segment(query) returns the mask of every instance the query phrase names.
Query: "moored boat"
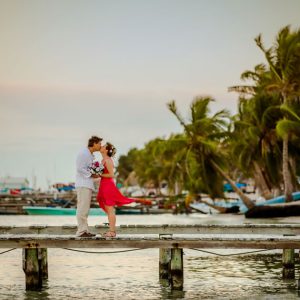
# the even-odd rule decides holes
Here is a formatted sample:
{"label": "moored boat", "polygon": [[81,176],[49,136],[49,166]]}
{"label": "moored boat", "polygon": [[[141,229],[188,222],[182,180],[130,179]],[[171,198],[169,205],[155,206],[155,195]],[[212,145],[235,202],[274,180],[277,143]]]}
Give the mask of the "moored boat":
{"label": "moored boat", "polygon": [[[23,206],[23,210],[29,215],[76,215],[76,208],[51,207],[41,206]],[[150,208],[123,206],[125,207],[119,207],[115,208],[115,211],[117,215],[132,214],[152,214],[171,213],[172,211],[171,210]],[[106,215],[104,211],[102,209],[98,208],[90,208],[89,213],[89,215],[96,216],[102,216]]]}
{"label": "moored boat", "polygon": [[[286,196],[283,195],[270,199],[260,202],[256,203],[255,207],[265,206],[269,206],[278,204],[282,204],[285,203],[285,197]],[[300,193],[299,191],[297,192],[292,193],[293,200],[296,201],[300,201]],[[248,209],[243,203],[240,207],[240,212],[245,213],[249,210]]]}
{"label": "moored boat", "polygon": [[[23,206],[23,209],[27,214],[32,215],[76,215],[76,208],[69,208],[55,207],[35,206]],[[105,215],[104,211],[103,211],[99,208],[90,208],[89,213],[89,215],[93,215],[97,216],[98,215]]]}

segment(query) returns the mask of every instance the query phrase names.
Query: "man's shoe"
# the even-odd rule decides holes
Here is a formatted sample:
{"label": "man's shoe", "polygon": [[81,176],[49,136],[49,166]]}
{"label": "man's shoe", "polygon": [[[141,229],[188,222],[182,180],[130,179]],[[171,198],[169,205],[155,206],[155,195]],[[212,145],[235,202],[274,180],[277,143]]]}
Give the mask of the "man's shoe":
{"label": "man's shoe", "polygon": [[97,235],[87,232],[83,232],[83,233],[78,236],[78,237],[83,238],[88,238],[96,236]]}
{"label": "man's shoe", "polygon": [[91,237],[95,237],[97,235],[90,232],[87,232],[87,234]]}

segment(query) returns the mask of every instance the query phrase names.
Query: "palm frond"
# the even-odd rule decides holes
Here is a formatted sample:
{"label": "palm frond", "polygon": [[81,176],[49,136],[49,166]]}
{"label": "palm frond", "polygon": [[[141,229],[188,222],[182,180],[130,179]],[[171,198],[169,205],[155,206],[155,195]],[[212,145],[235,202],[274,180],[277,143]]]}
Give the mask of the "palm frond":
{"label": "palm frond", "polygon": [[282,80],[274,64],[273,60],[272,49],[265,49],[264,44],[263,46],[262,37],[260,33],[255,39],[254,39],[257,45],[262,51],[265,55],[267,61],[269,65],[270,69],[273,73],[277,79],[277,80],[281,81]]}
{"label": "palm frond", "polygon": [[168,109],[173,113],[183,127],[185,128],[186,126],[185,122],[183,118],[178,111],[177,108],[175,100],[171,100],[167,105]]}
{"label": "palm frond", "polygon": [[276,133],[282,138],[284,138],[292,134],[297,134],[295,135],[300,136],[300,123],[298,122],[293,121],[284,119],[285,120],[280,120],[277,124],[276,129]]}
{"label": "palm frond", "polygon": [[253,86],[246,85],[242,86],[232,86],[228,88],[228,92],[236,92],[242,95],[254,95],[255,93],[255,87]]}
{"label": "palm frond", "polygon": [[285,104],[282,104],[280,107],[281,111],[288,113],[289,116],[291,116],[297,120],[300,121],[300,117],[292,108]]}

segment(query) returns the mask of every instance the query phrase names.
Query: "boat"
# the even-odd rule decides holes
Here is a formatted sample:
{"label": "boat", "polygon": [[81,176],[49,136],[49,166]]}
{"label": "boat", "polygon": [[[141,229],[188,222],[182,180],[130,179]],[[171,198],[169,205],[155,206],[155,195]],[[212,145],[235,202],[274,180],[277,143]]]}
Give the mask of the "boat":
{"label": "boat", "polygon": [[[55,207],[35,206],[23,206],[23,210],[29,215],[76,215],[76,208],[69,208]],[[90,208],[89,213],[89,215],[96,216],[102,216],[106,215],[104,211],[102,209],[98,208]]]}
{"label": "boat", "polygon": [[296,216],[300,216],[300,192],[293,192],[292,195],[294,201],[290,202],[285,202],[285,197],[284,195],[277,197],[264,201],[258,203],[253,207],[248,210],[245,206],[241,207],[241,211],[245,213],[245,218],[268,218],[283,217]]}
{"label": "boat", "polygon": [[[223,186],[224,193],[225,192],[234,192],[234,190],[231,185],[230,183],[225,183]],[[245,183],[236,182],[235,185],[235,186],[243,191],[245,191],[247,187],[247,184]]]}
{"label": "boat", "polygon": [[[285,197],[286,196],[282,195],[277,197],[264,201],[266,202],[262,202],[256,205],[266,205],[277,204],[284,203],[285,201]],[[296,201],[300,200],[300,192],[296,192],[292,193],[293,200]]]}
{"label": "boat", "polygon": [[191,203],[189,206],[195,210],[204,214],[229,213],[234,213],[239,212],[239,207],[244,204],[243,203],[240,199],[232,201],[220,200],[214,201],[210,198],[206,198],[204,199],[198,200],[198,202]]}
{"label": "boat", "polygon": [[[285,197],[286,196],[282,195],[271,199],[259,202],[255,204],[256,208],[258,206],[268,206],[285,203]],[[293,200],[295,201],[299,201],[300,199],[300,193],[299,191],[297,192],[292,193]],[[248,209],[244,204],[241,204],[240,207],[240,211],[241,213],[245,213],[249,210]],[[292,201],[291,203],[293,203]]]}
{"label": "boat", "polygon": [[215,214],[219,213],[219,211],[213,208],[208,206],[207,204],[203,203],[191,203],[190,206],[192,208],[198,212],[205,214]]}
{"label": "boat", "polygon": [[[76,215],[76,208],[51,207],[41,206],[22,206],[23,210],[29,215]],[[172,210],[168,209],[162,209],[147,207],[138,207],[122,206],[120,207],[116,207],[115,210],[116,215],[129,215],[135,214],[133,215],[148,214],[159,214],[172,213]],[[89,215],[96,216],[102,216],[106,215],[102,209],[98,208],[90,208]]]}

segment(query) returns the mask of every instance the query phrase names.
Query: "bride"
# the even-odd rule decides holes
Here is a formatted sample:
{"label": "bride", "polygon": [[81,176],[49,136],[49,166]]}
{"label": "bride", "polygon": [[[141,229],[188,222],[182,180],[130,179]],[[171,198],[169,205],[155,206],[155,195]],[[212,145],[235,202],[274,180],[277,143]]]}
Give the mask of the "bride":
{"label": "bride", "polygon": [[107,143],[103,146],[101,146],[100,152],[102,156],[102,163],[104,167],[104,171],[101,175],[101,179],[98,192],[97,199],[100,207],[104,210],[108,217],[109,227],[109,231],[103,234],[104,237],[116,237],[116,219],[114,206],[122,206],[131,203],[135,201],[135,199],[125,198],[120,192],[116,186],[114,179],[114,163],[112,159],[116,153],[116,149],[111,143]]}

